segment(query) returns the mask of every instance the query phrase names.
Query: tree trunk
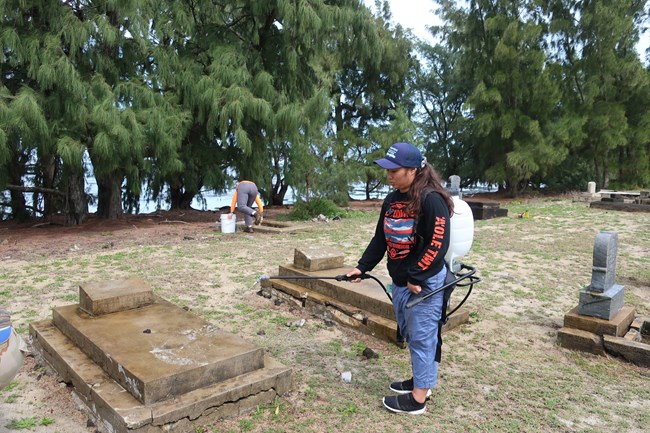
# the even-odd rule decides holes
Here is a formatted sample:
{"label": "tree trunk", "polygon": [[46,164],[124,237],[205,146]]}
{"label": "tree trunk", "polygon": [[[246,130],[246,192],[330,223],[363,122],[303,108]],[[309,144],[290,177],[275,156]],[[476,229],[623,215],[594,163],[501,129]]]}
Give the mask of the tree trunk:
{"label": "tree trunk", "polygon": [[281,181],[273,186],[271,193],[271,204],[273,205],[282,206],[284,203],[284,199],[286,194],[288,190],[288,185]]}
{"label": "tree trunk", "polygon": [[[56,157],[52,154],[42,155],[40,162],[42,166],[42,187],[49,189],[55,189],[54,181],[56,176]],[[45,216],[54,214],[62,210],[63,204],[58,196],[56,196],[48,192],[43,192],[43,215]]]}
{"label": "tree trunk", "polygon": [[609,171],[609,166],[607,154],[602,160],[602,170],[601,174],[602,174],[601,180],[602,182],[602,189],[608,189],[609,185],[609,180],[610,176]]}
{"label": "tree trunk", "polygon": [[85,181],[83,172],[70,174],[68,177],[67,192],[67,197],[68,201],[67,206],[67,224],[76,225],[82,224],[88,218],[88,200],[85,191]]}
{"label": "tree trunk", "polygon": [[171,187],[171,185],[169,189],[170,193],[170,209],[191,209],[191,203],[196,193],[189,192],[181,187]]}
{"label": "tree trunk", "polygon": [[603,189],[608,189],[609,187],[609,182],[610,178],[609,173],[609,169],[606,164],[603,167],[603,180],[602,178]]}
{"label": "tree trunk", "polygon": [[27,220],[31,216],[26,206],[26,202],[23,194],[17,191],[11,190],[10,193],[10,203],[12,211],[12,218],[18,221],[23,221]]}
{"label": "tree trunk", "polygon": [[116,174],[101,176],[96,175],[96,178],[98,190],[98,203],[97,214],[100,218],[109,219],[116,219],[123,215],[121,200],[121,194],[122,176]]}
{"label": "tree trunk", "polygon": [[[30,213],[26,205],[26,201],[23,193],[14,189],[10,189],[10,197],[11,215],[13,219],[20,221],[26,220],[30,217]],[[24,173],[24,164],[20,163],[20,158],[14,156],[14,160],[9,167],[9,178],[14,185],[22,185],[23,181],[22,177]],[[33,207],[36,208],[36,203],[33,203]],[[35,193],[33,197],[37,197]]]}

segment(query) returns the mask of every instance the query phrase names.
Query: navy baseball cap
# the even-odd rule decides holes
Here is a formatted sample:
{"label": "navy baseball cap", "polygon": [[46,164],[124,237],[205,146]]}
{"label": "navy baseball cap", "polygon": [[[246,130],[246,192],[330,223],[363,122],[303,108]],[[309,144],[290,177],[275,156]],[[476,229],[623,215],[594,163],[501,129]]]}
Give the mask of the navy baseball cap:
{"label": "navy baseball cap", "polygon": [[374,161],[376,164],[385,169],[396,169],[404,167],[409,168],[422,168],[424,159],[420,151],[413,145],[409,143],[404,142],[393,144],[387,151],[385,158]]}

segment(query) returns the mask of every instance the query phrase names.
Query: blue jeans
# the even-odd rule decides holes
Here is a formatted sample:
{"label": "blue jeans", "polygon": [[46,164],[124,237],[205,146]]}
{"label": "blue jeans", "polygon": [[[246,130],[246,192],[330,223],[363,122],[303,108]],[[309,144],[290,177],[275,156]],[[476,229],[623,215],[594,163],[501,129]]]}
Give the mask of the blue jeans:
{"label": "blue jeans", "polygon": [[398,325],[409,346],[414,383],[414,387],[426,389],[436,387],[438,371],[438,363],[435,359],[438,341],[438,331],[442,313],[444,293],[443,291],[408,309],[405,308],[406,303],[410,300],[430,293],[443,286],[446,274],[446,267],[440,273],[426,280],[421,293],[417,295],[413,294],[404,286],[393,285],[393,306]]}

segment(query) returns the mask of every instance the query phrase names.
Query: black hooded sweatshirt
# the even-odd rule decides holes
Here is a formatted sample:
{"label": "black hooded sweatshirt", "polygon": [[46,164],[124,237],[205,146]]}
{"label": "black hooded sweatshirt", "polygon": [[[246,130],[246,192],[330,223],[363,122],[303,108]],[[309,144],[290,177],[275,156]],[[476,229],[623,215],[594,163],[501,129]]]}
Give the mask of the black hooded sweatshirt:
{"label": "black hooded sweatshirt", "polygon": [[357,268],[364,273],[372,270],[382,259],[387,252],[387,269],[395,285],[404,286],[409,282],[415,285],[422,285],[425,280],[437,274],[443,269],[445,256],[450,243],[450,213],[444,198],[435,191],[426,194],[422,201],[421,210],[418,216],[406,212],[406,205],[409,198],[409,194],[396,190],[387,195],[384,201],[374,235],[358,263]]}

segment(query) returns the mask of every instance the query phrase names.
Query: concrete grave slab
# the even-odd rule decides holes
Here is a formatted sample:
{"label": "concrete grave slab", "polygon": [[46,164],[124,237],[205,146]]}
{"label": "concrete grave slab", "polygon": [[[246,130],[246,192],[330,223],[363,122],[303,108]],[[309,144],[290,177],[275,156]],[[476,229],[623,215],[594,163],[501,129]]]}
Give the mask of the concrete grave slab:
{"label": "concrete grave slab", "polygon": [[[267,233],[284,234],[307,231],[312,228],[307,224],[295,222],[290,222],[270,220],[265,219],[260,225],[253,226],[253,231],[261,233]],[[245,225],[243,221],[237,221],[236,226],[238,231],[242,232]]]}
{"label": "concrete grave slab", "polygon": [[606,210],[614,210],[632,212],[650,212],[650,204],[640,203],[613,202],[607,202],[602,200],[600,201],[594,201],[590,203],[590,208],[594,208]]}
{"label": "concrete grave slab", "polygon": [[604,355],[605,353],[601,336],[594,333],[578,329],[567,327],[563,327],[558,332],[557,339],[558,345],[567,349],[580,351],[600,355]]}
{"label": "concrete grave slab", "polygon": [[[353,283],[344,281],[311,279],[299,280],[302,286],[314,292],[320,293],[344,303],[380,316],[394,320],[394,314],[390,300],[379,284],[375,281],[371,279],[365,279],[358,283]],[[309,272],[292,265],[279,265],[279,275],[284,276],[307,276],[311,277],[326,276],[334,276],[344,274],[352,267],[344,267],[320,271]],[[386,277],[378,277],[379,280],[387,287],[391,280]]]}
{"label": "concrete grave slab", "polygon": [[496,202],[485,202],[467,199],[464,201],[466,201],[472,211],[474,220],[483,220],[501,217],[507,217],[509,210],[500,208],[500,203]]}
{"label": "concrete grave slab", "polygon": [[130,278],[132,279],[101,281],[99,282],[88,282],[80,285],[79,290],[79,305],[82,310],[91,315],[99,316],[100,315],[137,308],[152,304],[154,301],[154,296],[151,287],[145,282],[139,278]]}
{"label": "concrete grave slab", "polygon": [[[268,279],[262,281],[262,289],[269,298],[277,296],[309,310],[315,315],[329,319],[333,319],[344,325],[361,331],[367,334],[401,345],[396,338],[397,327],[391,301],[376,280],[365,279],[358,283],[354,283],[332,279],[319,279],[319,277],[330,277],[345,274],[352,266],[310,272],[292,264],[279,266],[278,276],[293,276],[310,277],[305,279]],[[453,314],[441,329],[444,333],[469,321],[469,311],[462,309]],[[390,282],[389,277],[377,276],[378,280],[387,287]]]}
{"label": "concrete grave slab", "polygon": [[53,313],[53,324],[69,339],[103,369],[109,376],[143,403],[148,404],[184,394],[195,389],[216,383],[263,367],[264,351],[234,335],[221,330],[200,318],[158,297],[155,303],[142,308],[118,312],[100,316],[90,316],[74,305],[54,308]]}
{"label": "concrete grave slab", "polygon": [[325,270],[329,270],[343,267],[344,261],[344,254],[334,248],[317,245],[304,247],[296,248],[294,252],[294,265],[298,268],[311,272]]}
{"label": "concrete grave slab", "polygon": [[619,337],[605,335],[603,338],[605,347],[609,353],[620,356],[626,360],[642,367],[650,368],[650,345],[641,342]]}
{"label": "concrete grave slab", "polygon": [[146,405],[141,402],[114,380],[55,327],[52,321],[32,322],[30,329],[36,353],[43,357],[57,372],[66,383],[71,383],[76,394],[84,404],[86,410],[98,426],[99,431],[117,433],[182,433],[194,431],[195,425],[205,425],[223,418],[237,416],[255,409],[260,404],[268,404],[274,401],[275,397],[289,392],[292,386],[292,371],[268,356],[264,358],[263,368],[217,383],[199,388],[174,398]]}

